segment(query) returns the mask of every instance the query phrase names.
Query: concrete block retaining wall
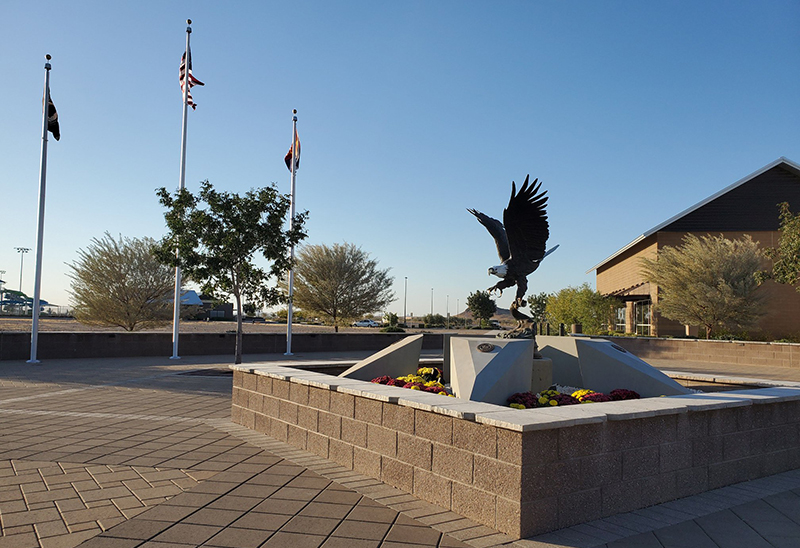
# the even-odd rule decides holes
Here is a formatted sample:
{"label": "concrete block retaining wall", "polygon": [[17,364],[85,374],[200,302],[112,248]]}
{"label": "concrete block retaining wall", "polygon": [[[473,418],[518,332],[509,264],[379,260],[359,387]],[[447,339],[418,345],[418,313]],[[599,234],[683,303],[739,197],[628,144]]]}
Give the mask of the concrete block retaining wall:
{"label": "concrete block retaining wall", "polygon": [[706,340],[700,339],[668,339],[629,337],[609,337],[607,338],[632,353],[645,360],[649,358],[718,363],[781,367],[800,368],[800,344],[792,343],[778,343]]}
{"label": "concrete block retaining wall", "polygon": [[591,404],[548,409],[518,410],[276,366],[235,366],[231,420],[333,461],[515,537],[525,537],[800,467],[800,388],[779,388]]}
{"label": "concrete block retaining wall", "polygon": [[[172,333],[82,332],[39,332],[37,357],[45,359],[154,356],[168,356],[172,354]],[[303,333],[292,335],[292,348],[294,352],[322,352],[380,350],[403,338],[406,334],[388,333]],[[216,355],[233,354],[235,347],[235,333],[186,333],[180,335],[179,355]],[[243,338],[243,354],[283,353],[286,349],[286,335],[281,333],[244,333]],[[31,334],[23,332],[0,332],[0,360],[15,360],[28,359],[30,355]],[[443,336],[439,334],[424,334],[423,349],[441,349]]]}

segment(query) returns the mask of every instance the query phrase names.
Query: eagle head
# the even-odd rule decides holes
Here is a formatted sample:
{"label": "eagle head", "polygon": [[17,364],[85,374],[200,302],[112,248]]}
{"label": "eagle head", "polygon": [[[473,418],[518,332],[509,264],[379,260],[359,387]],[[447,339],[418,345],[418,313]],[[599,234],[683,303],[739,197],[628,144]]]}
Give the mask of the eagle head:
{"label": "eagle head", "polygon": [[508,273],[508,267],[504,264],[488,268],[488,274],[497,276],[501,278],[505,278]]}

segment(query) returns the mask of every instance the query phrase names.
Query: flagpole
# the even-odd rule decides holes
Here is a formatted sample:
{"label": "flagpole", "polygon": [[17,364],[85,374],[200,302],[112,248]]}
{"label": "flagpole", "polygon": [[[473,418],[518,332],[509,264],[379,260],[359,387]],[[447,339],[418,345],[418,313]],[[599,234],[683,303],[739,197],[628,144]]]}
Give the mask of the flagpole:
{"label": "flagpole", "polygon": [[27,363],[36,364],[41,363],[37,358],[39,313],[40,301],[42,258],[44,224],[47,156],[49,103],[50,103],[49,90],[49,79],[51,67],[50,61],[51,57],[48,53],[46,56],[43,111],[42,137],[40,167],[39,205],[38,216],[36,259],[34,291],[34,297],[32,315],[31,347],[30,358]]}
{"label": "flagpole", "polygon": [[[186,46],[184,62],[183,106],[182,121],[182,130],[179,184],[179,191],[185,190],[185,175],[186,153],[187,129],[189,81],[189,53],[190,49],[191,19],[187,19],[186,40]],[[173,326],[173,351],[170,359],[176,360],[180,359],[178,352],[179,334],[181,289],[181,269],[176,265],[175,274],[174,303]],[[178,254],[178,250],[176,248],[176,258]]]}
{"label": "flagpole", "polygon": [[[293,221],[295,214],[295,204],[296,158],[298,153],[297,146],[296,132],[297,118],[297,110],[294,108],[292,120],[292,148],[291,171],[290,208],[289,230],[291,231],[293,227]],[[293,266],[289,271],[288,302],[287,325],[287,349],[284,355],[289,356],[293,355],[291,348],[292,333],[293,301],[294,271]],[[293,264],[295,253],[294,243],[292,244],[290,250],[290,257]]]}

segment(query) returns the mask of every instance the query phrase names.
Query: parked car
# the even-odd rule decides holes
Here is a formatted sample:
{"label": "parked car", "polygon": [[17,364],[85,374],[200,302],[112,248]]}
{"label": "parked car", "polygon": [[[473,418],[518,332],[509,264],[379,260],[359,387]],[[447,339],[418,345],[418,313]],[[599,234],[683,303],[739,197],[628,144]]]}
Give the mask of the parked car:
{"label": "parked car", "polygon": [[373,320],[368,319],[364,319],[353,323],[352,325],[355,327],[380,327],[380,323]]}

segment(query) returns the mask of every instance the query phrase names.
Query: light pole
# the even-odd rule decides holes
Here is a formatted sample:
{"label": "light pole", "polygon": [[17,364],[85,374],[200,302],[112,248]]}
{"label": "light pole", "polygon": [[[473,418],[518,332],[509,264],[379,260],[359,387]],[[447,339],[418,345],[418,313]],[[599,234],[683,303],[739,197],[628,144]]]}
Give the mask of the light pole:
{"label": "light pole", "polygon": [[404,304],[403,325],[407,325],[406,307],[407,301],[407,282],[408,278],[407,275],[404,279]]}
{"label": "light pole", "polygon": [[[459,309],[460,311],[459,303],[459,299],[457,299],[457,311],[456,316],[458,317],[459,313],[460,315]],[[458,322],[456,325],[458,326]]]}
{"label": "light pole", "polygon": [[21,255],[20,276],[19,286],[19,290],[22,294],[23,290],[22,289],[23,273],[24,255],[32,250],[30,248],[22,247],[15,247],[14,249]]}
{"label": "light pole", "polygon": [[431,288],[431,313],[430,311],[431,316],[433,316],[434,304],[434,290],[435,289]]}
{"label": "light pole", "polygon": [[449,329],[449,321],[450,317],[449,312],[449,293],[446,297],[446,328]]}
{"label": "light pole", "polygon": [[[0,312],[2,309],[2,303],[4,299],[4,291],[3,289],[5,282],[0,278]],[[0,270],[0,276],[1,277],[6,274],[6,270]]]}

